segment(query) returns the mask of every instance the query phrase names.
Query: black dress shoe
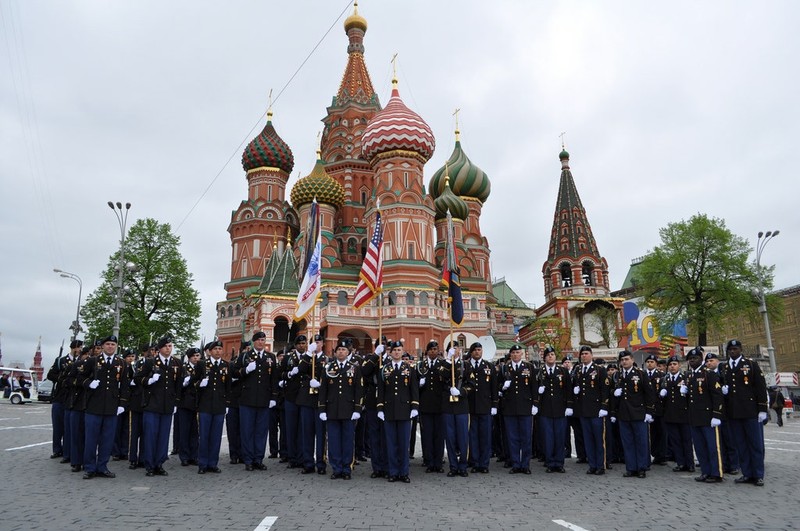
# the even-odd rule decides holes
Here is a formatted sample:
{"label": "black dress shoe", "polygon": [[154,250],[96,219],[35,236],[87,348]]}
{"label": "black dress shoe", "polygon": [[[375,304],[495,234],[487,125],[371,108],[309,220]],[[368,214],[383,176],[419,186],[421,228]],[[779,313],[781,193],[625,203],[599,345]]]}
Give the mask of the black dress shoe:
{"label": "black dress shoe", "polygon": [[242,461],[237,458],[231,458],[229,462],[232,465],[240,464],[241,462]]}
{"label": "black dress shoe", "polygon": [[256,469],[261,471],[265,471],[267,470],[267,466],[260,462],[256,463],[252,463],[254,464],[252,466]]}
{"label": "black dress shoe", "polygon": [[220,468],[216,467],[210,467],[205,469],[207,470],[205,471],[213,473],[217,473],[217,474],[222,472]]}
{"label": "black dress shoe", "polygon": [[388,482],[394,482],[398,481],[398,477],[396,476],[389,476],[388,478]]}
{"label": "black dress shoe", "polygon": [[332,473],[330,477],[330,479],[338,479],[342,477],[342,475],[338,473]]}
{"label": "black dress shoe", "polygon": [[622,477],[628,478],[633,477],[637,477],[639,473],[635,472],[631,472],[627,471],[622,474]]}
{"label": "black dress shoe", "polygon": [[430,473],[435,472],[435,467],[428,466],[425,471],[426,473]]}
{"label": "black dress shoe", "polygon": [[253,465],[250,464],[246,464],[245,466],[245,470],[248,471],[253,471],[254,469]]}
{"label": "black dress shoe", "polygon": [[156,475],[163,476],[168,476],[168,474],[166,470],[165,470],[161,467],[157,467],[154,471]]}
{"label": "black dress shoe", "polygon": [[95,477],[95,473],[91,472],[85,472],[83,476],[83,479],[87,480]]}
{"label": "black dress shoe", "polygon": [[517,474],[519,470],[518,468],[514,467],[509,470],[509,474]]}
{"label": "black dress shoe", "polygon": [[561,473],[565,473],[565,468],[563,467],[557,467],[555,470],[555,472]]}
{"label": "black dress shoe", "polygon": [[98,477],[113,479],[117,475],[107,470],[105,471],[95,473],[95,476]]}
{"label": "black dress shoe", "polygon": [[752,483],[753,479],[749,477],[745,476],[741,476],[741,477],[735,479],[734,482],[736,484],[743,484]]}
{"label": "black dress shoe", "polygon": [[721,477],[717,476],[708,476],[705,481],[705,483],[720,483],[724,480]]}
{"label": "black dress shoe", "polygon": [[672,468],[673,472],[686,472],[688,471],[688,467],[679,465]]}
{"label": "black dress shoe", "polygon": [[156,475],[154,471],[150,469],[149,468],[146,472],[146,476],[148,477],[152,477]]}
{"label": "black dress shoe", "polygon": [[129,463],[129,467],[128,468],[132,470],[134,470],[139,467],[138,466],[136,463]]}
{"label": "black dress shoe", "polygon": [[300,465],[296,463],[290,463],[287,467],[288,469],[292,469],[301,468],[301,465]]}
{"label": "black dress shoe", "polygon": [[401,476],[397,479],[400,481],[404,483],[410,483],[410,478],[407,476]]}
{"label": "black dress shoe", "polygon": [[278,457],[277,454],[273,455],[272,454],[267,457],[270,459],[274,459]]}
{"label": "black dress shoe", "polygon": [[531,473],[531,469],[529,468],[523,468],[522,470],[521,468],[521,473],[528,475],[532,474]]}
{"label": "black dress shoe", "polygon": [[289,462],[289,459],[286,457],[282,457],[279,459],[279,463],[285,463]]}
{"label": "black dress shoe", "polygon": [[202,468],[199,468],[198,470],[198,474],[202,474],[201,475],[206,473],[206,469]]}
{"label": "black dress shoe", "polygon": [[121,460],[125,458],[121,456],[113,456],[112,459],[112,461],[119,461]]}
{"label": "black dress shoe", "polygon": [[343,474],[342,475],[342,479],[345,480],[351,480],[351,474],[349,473],[345,473]]}
{"label": "black dress shoe", "polygon": [[370,476],[370,478],[374,479],[383,477],[383,474],[380,472],[372,472]]}
{"label": "black dress shoe", "polygon": [[169,455],[177,455],[178,453],[179,452],[175,449],[173,449],[170,453]]}
{"label": "black dress shoe", "polygon": [[481,471],[481,468],[479,467],[473,467],[471,470],[472,473],[477,473]]}
{"label": "black dress shoe", "polygon": [[705,481],[708,477],[709,476],[705,474],[701,474],[701,475],[694,478],[695,481],[700,482],[705,482]]}
{"label": "black dress shoe", "polygon": [[457,471],[453,470],[450,470],[447,474],[446,476],[449,477],[455,477],[458,475]]}
{"label": "black dress shoe", "polygon": [[315,472],[314,468],[304,468],[301,472],[301,474],[305,475],[307,474],[311,474]]}
{"label": "black dress shoe", "polygon": [[555,468],[553,467],[547,467],[545,471],[547,473],[553,473],[555,472]]}
{"label": "black dress shoe", "polygon": [[50,455],[50,459],[55,459],[61,457],[63,457],[63,453],[61,452],[57,452]]}
{"label": "black dress shoe", "polygon": [[64,464],[71,462],[69,458],[62,458],[59,462],[59,463]]}
{"label": "black dress shoe", "polygon": [[468,477],[469,473],[465,470],[460,472],[457,474],[461,477]]}
{"label": "black dress shoe", "polygon": [[763,478],[755,478],[752,483],[756,486],[762,487],[764,486],[764,482]]}
{"label": "black dress shoe", "polygon": [[479,469],[480,474],[481,473],[489,473],[489,471],[488,467],[483,467]]}
{"label": "black dress shoe", "polygon": [[71,471],[74,472],[79,472],[82,470],[82,466],[80,465],[72,465],[71,467]]}
{"label": "black dress shoe", "polygon": [[605,474],[605,470],[603,469],[597,469],[594,473],[594,475],[603,475]]}
{"label": "black dress shoe", "polygon": [[736,475],[739,474],[739,470],[734,468],[735,469],[725,469],[724,472],[726,474],[732,475]]}
{"label": "black dress shoe", "polygon": [[181,466],[185,467],[190,465],[190,462],[188,461],[181,461],[180,464]]}
{"label": "black dress shoe", "polygon": [[586,473],[588,475],[594,475],[597,471],[597,469],[593,468],[589,468]]}
{"label": "black dress shoe", "polygon": [[325,475],[326,473],[326,469],[318,469],[317,472],[320,475]]}
{"label": "black dress shoe", "polygon": [[646,471],[642,470],[640,470],[639,472],[638,470],[637,477],[640,478],[646,478]]}
{"label": "black dress shoe", "polygon": [[580,458],[576,460],[576,463],[580,464],[584,464],[588,463],[588,460],[584,458]]}

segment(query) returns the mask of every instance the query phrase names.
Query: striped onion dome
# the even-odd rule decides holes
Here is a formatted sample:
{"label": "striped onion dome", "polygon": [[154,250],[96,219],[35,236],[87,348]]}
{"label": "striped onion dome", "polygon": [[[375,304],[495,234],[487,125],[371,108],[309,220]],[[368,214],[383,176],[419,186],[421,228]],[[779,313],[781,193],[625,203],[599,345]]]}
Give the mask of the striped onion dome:
{"label": "striped onion dome", "polygon": [[292,204],[296,209],[305,204],[309,204],[316,198],[319,203],[324,203],[329,204],[338,209],[344,204],[344,189],[338,182],[328,175],[324,167],[324,163],[319,157],[310,174],[298,180],[292,188],[290,195]]}
{"label": "striped onion dome", "polygon": [[466,201],[455,195],[452,191],[449,184],[449,179],[445,175],[445,184],[444,191],[434,200],[434,204],[436,211],[435,219],[438,220],[446,218],[448,209],[453,218],[464,220],[468,217],[469,212],[469,208]]}
{"label": "striped onion dome", "polygon": [[369,122],[362,137],[362,153],[367,160],[371,160],[379,154],[395,150],[411,151],[418,154],[426,161],[430,159],[435,149],[435,141],[432,131],[426,122],[417,114],[409,109],[400,98],[396,80],[393,80],[392,96],[384,109],[375,115]]}
{"label": "striped onion dome", "polygon": [[461,197],[472,198],[485,202],[490,195],[491,185],[489,178],[480,168],[471,162],[464,152],[461,146],[458,131],[456,131],[456,140],[454,149],[446,164],[434,173],[429,184],[429,192],[435,200],[445,190],[445,174],[448,173],[450,185],[454,194]]}
{"label": "striped onion dome", "polygon": [[294,161],[292,151],[276,132],[271,122],[272,114],[271,109],[267,114],[267,122],[262,132],[249,143],[242,154],[242,165],[245,171],[261,167],[272,167],[280,169],[289,174],[293,171]]}

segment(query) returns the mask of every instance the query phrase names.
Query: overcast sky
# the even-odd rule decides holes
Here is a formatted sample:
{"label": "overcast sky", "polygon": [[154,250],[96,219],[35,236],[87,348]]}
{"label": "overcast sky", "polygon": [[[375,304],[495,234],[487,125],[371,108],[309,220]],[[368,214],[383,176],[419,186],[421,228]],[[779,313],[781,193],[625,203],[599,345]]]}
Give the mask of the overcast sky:
{"label": "overcast sky", "polygon": [[[358,10],[368,21],[365,58],[382,105],[389,101],[392,55],[397,52],[401,97],[433,128],[438,148],[425,169],[427,182],[453,148],[453,109],[460,108],[462,144],[468,156],[489,175],[493,187],[480,222],[491,246],[493,276],[505,278],[528,304],[543,304],[542,264],[546,258],[560,172],[560,133],[565,130],[572,171],[601,254],[608,260],[612,290],[621,287],[631,261],[658,243],[658,228],[700,212],[725,219],[730,230],[754,243],[758,230],[781,229],[781,234],[764,252],[765,263],[776,265],[776,288],[800,284],[789,260],[800,245],[795,156],[800,139],[797,54],[800,49],[800,3],[791,1],[562,2],[362,0]],[[129,222],[148,216],[173,225],[202,299],[202,336],[215,334],[215,303],[225,297],[223,285],[230,277],[229,214],[246,195],[246,179],[240,163],[242,147],[263,127],[269,89],[275,94],[273,125],[295,153],[295,169],[289,186],[312,169],[320,123],[339,85],[347,57],[343,20],[353,10],[347,0],[283,1],[0,1],[0,229],[2,248],[0,327],[4,363],[31,360],[40,335],[48,367],[74,317],[79,285],[52,272],[57,267],[82,277],[84,299],[98,284],[109,255],[118,248],[119,226],[106,201],[132,202]],[[332,29],[287,87],[287,82],[332,25]]]}

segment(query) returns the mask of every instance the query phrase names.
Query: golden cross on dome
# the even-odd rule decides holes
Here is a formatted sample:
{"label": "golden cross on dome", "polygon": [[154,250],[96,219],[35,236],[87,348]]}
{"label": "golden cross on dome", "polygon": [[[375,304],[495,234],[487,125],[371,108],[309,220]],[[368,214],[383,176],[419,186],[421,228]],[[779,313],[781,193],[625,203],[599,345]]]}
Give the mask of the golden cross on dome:
{"label": "golden cross on dome", "polygon": [[459,128],[458,115],[460,111],[460,108],[456,108],[454,112],[453,111],[453,116],[455,116],[455,131],[456,141],[460,141],[460,132]]}
{"label": "golden cross on dome", "polygon": [[267,116],[268,120],[271,120],[272,114],[272,89],[269,90],[268,99],[268,105]]}
{"label": "golden cross on dome", "polygon": [[561,132],[559,136],[561,140],[562,150],[565,149],[564,137],[566,133],[567,132]]}
{"label": "golden cross on dome", "polygon": [[318,131],[316,137],[317,150],[316,151],[318,160],[321,160],[321,131]]}
{"label": "golden cross on dome", "polygon": [[397,83],[397,66],[396,61],[398,54],[399,53],[395,53],[392,58],[390,62],[392,63],[393,73],[393,77],[392,81],[393,83]]}

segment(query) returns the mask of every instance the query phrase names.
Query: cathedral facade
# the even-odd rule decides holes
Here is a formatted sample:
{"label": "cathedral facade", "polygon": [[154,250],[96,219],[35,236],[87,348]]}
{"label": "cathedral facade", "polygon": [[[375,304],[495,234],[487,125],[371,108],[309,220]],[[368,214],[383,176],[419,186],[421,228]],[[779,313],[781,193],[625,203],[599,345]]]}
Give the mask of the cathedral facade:
{"label": "cathedral facade", "polygon": [[[217,334],[228,354],[239,348],[239,342],[257,329],[266,332],[270,349],[284,348],[300,333],[320,333],[329,352],[338,339],[351,338],[362,352],[367,351],[381,334],[404,342],[407,352],[420,353],[431,338],[447,345],[451,336],[446,294],[438,289],[445,248],[447,212],[451,213],[462,285],[464,323],[454,331],[453,339],[466,346],[484,336],[513,337],[513,323],[494,312],[488,241],[481,231],[479,216],[492,188],[488,176],[466,156],[456,129],[454,149],[446,164],[426,180],[424,168],[436,149],[436,139],[424,119],[404,104],[396,78],[385,108],[374,90],[365,61],[364,38],[368,24],[356,9],[343,23],[348,40],[346,65],[338,90],[327,110],[315,168],[294,184],[287,199],[287,182],[294,166],[294,155],[273,126],[271,110],[263,131],[246,146],[241,160],[247,181],[247,196],[232,213],[228,229],[232,244],[230,279],[225,285],[226,299],[217,303]],[[322,294],[314,312],[298,323],[293,320],[305,249],[305,233],[312,202],[318,201],[322,241]],[[383,304],[379,309],[378,298],[356,311],[352,300],[379,208],[384,228],[383,251]]]}

